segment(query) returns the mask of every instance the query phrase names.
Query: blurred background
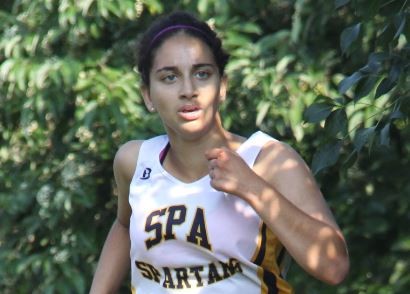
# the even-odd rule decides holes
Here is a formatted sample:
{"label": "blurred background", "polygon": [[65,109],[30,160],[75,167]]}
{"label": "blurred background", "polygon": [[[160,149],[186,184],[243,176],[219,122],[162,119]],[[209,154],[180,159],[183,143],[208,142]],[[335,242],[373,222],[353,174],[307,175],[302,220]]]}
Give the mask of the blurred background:
{"label": "blurred background", "polygon": [[[375,294],[410,292],[410,74],[410,39],[409,0],[340,0],[332,1],[294,0],[181,0],[175,1],[143,0],[2,0],[0,4],[0,293],[87,293],[103,243],[116,214],[116,195],[112,171],[113,157],[119,146],[130,139],[142,139],[163,132],[159,120],[145,110],[139,91],[139,76],[134,70],[134,52],[137,38],[158,15],[178,9],[191,11],[210,24],[224,41],[224,47],[232,54],[227,70],[229,81],[228,100],[222,109],[225,127],[244,136],[260,129],[293,146],[311,167],[347,239],[351,258],[350,274],[343,284],[333,287],[316,281],[293,263],[287,276],[298,293],[368,293]],[[129,293],[129,281],[125,281],[121,293]]]}

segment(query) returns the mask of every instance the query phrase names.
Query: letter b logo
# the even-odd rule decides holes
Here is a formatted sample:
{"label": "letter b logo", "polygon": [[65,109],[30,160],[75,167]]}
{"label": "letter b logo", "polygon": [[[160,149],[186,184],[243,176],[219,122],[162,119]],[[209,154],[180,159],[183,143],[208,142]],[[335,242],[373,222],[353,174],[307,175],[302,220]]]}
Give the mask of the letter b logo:
{"label": "letter b logo", "polygon": [[144,179],[143,180],[149,179],[151,172],[152,171],[151,168],[145,168],[142,175],[140,179]]}

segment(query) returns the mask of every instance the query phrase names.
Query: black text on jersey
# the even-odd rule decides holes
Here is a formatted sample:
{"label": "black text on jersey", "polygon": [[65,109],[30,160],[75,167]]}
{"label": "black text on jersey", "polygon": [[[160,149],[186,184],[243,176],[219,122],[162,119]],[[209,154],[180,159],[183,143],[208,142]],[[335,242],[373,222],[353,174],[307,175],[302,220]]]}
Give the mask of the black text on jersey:
{"label": "black text on jersey", "polygon": [[[180,225],[186,222],[187,209],[185,205],[175,205],[177,206],[172,206],[151,212],[148,216],[145,223],[145,231],[148,233],[154,232],[154,236],[146,239],[145,242],[147,250],[163,241],[176,239],[173,229],[174,226]],[[191,229],[186,237],[186,241],[197,245],[212,251],[211,245],[209,242],[204,213],[203,208],[197,208],[191,224]],[[166,220],[164,225],[162,219]]]}

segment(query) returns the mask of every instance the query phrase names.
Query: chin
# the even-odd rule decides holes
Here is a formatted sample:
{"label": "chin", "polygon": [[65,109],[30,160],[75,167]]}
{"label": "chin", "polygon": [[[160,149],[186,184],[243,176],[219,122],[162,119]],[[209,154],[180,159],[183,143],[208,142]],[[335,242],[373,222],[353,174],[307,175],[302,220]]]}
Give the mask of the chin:
{"label": "chin", "polygon": [[212,128],[209,126],[206,127],[202,124],[196,124],[191,122],[180,127],[176,133],[179,137],[189,140],[195,140],[199,139],[209,133],[209,132]]}

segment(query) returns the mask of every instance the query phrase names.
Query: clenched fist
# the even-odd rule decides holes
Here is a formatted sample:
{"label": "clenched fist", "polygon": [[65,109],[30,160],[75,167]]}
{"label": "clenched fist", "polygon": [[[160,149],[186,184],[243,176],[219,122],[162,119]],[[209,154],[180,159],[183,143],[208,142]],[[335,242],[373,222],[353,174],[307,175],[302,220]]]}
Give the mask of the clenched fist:
{"label": "clenched fist", "polygon": [[214,148],[207,151],[205,155],[208,160],[208,167],[211,180],[211,186],[217,190],[227,193],[236,195],[242,198],[247,195],[251,186],[253,186],[262,180],[246,163],[237,153],[225,147]]}

